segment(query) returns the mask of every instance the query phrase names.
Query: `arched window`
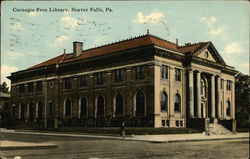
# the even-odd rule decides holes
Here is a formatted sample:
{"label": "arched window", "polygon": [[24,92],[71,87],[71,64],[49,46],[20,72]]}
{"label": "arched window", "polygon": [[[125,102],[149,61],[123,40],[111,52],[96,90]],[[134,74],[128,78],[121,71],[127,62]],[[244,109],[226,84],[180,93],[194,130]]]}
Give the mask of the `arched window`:
{"label": "arched window", "polygon": [[226,103],[226,115],[229,116],[231,115],[230,108],[231,110],[230,106],[230,102],[229,99]]}
{"label": "arched window", "polygon": [[168,107],[167,109],[168,102],[168,99],[167,94],[163,91],[161,94],[161,111],[167,111]]}
{"label": "arched window", "polygon": [[120,94],[116,95],[115,102],[115,116],[118,117],[122,117],[123,115],[123,96],[119,93]]}
{"label": "arched window", "polygon": [[176,94],[175,97],[175,101],[174,108],[175,112],[180,112],[181,110],[181,98],[179,94]]}
{"label": "arched window", "polygon": [[97,97],[97,109],[96,114],[97,112],[97,117],[100,118],[104,117],[104,97],[100,95]]}
{"label": "arched window", "polygon": [[24,119],[25,117],[25,104],[23,103],[21,103],[20,108],[20,119]]}
{"label": "arched window", "polygon": [[37,117],[40,118],[42,118],[43,110],[43,106],[41,101],[38,101],[37,106],[38,111],[37,109],[38,113],[37,111]]}
{"label": "arched window", "polygon": [[34,116],[33,117],[34,111],[34,104],[31,102],[29,105],[29,117],[31,120]]}
{"label": "arched window", "polygon": [[71,100],[67,98],[65,101],[65,117],[71,117],[72,111],[72,105]]}
{"label": "arched window", "polygon": [[135,112],[136,116],[144,116],[145,112],[145,97],[143,92],[142,91],[138,91],[140,92],[137,92],[136,97],[136,114]]}
{"label": "arched window", "polygon": [[79,108],[80,114],[80,119],[86,119],[87,117],[87,101],[85,97],[81,97],[80,100],[80,110]]}

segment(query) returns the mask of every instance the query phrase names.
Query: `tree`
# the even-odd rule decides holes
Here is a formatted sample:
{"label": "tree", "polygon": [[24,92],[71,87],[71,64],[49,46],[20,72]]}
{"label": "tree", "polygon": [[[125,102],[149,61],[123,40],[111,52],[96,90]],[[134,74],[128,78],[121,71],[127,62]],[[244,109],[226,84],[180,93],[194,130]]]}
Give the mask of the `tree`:
{"label": "tree", "polygon": [[249,115],[250,109],[250,77],[249,75],[245,75],[241,73],[240,73],[236,76],[235,81],[235,95],[236,111],[236,115],[237,123],[238,127],[243,128],[249,127],[250,123],[250,119]]}
{"label": "tree", "polygon": [[8,88],[6,82],[3,82],[1,85],[1,92],[6,93],[8,93],[9,87]]}

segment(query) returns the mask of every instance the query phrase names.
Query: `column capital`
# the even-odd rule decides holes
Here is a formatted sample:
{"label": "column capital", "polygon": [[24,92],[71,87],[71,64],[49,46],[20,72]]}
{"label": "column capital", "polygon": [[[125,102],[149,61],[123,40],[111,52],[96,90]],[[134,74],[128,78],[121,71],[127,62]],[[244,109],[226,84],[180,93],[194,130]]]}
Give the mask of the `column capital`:
{"label": "column capital", "polygon": [[173,66],[169,66],[169,69],[174,69],[174,67]]}

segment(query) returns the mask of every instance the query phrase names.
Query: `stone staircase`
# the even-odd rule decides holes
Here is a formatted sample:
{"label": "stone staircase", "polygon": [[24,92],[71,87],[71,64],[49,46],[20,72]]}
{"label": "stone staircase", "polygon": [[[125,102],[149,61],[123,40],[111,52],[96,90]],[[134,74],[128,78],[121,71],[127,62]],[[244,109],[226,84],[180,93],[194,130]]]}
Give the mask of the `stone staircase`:
{"label": "stone staircase", "polygon": [[208,133],[210,135],[232,135],[233,133],[229,130],[227,129],[223,126],[219,124],[215,123],[211,123],[209,124]]}

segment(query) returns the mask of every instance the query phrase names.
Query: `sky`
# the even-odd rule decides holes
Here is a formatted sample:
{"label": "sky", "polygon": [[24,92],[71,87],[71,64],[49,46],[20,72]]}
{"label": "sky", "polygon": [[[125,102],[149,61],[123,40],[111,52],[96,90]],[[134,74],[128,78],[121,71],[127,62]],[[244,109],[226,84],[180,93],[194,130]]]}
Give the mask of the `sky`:
{"label": "sky", "polygon": [[250,6],[248,2],[244,1],[182,1],[178,2],[174,1],[125,1],[121,2],[109,1],[87,1],[83,2],[73,1],[41,1],[39,2],[25,1],[20,2],[16,1],[4,1],[1,6],[1,83],[5,81],[9,86],[10,82],[6,77],[12,72],[23,70],[54,57],[62,54],[66,48],[66,53],[71,53],[73,49],[73,41],[82,41],[84,49],[87,49],[146,34],[148,29],[151,34],[173,42],[178,38],[179,44],[191,43],[205,41],[211,41],[227,64],[234,67],[237,70],[245,74],[249,74],[249,16]]}

